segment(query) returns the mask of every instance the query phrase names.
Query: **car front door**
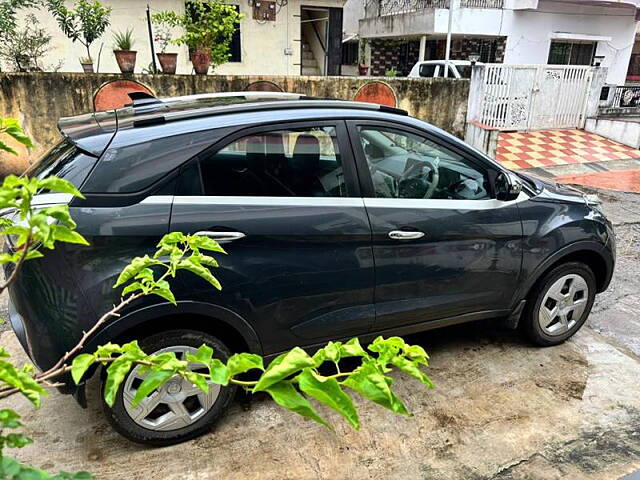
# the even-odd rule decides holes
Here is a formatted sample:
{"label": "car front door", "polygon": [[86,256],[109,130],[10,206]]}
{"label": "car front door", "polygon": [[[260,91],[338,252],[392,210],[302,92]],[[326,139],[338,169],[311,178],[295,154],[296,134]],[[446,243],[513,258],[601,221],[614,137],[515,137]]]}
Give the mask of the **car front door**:
{"label": "car front door", "polygon": [[522,255],[522,229],[517,202],[503,202],[495,199],[492,194],[490,166],[434,135],[399,124],[349,121],[349,130],[355,150],[365,206],[372,226],[372,242],[376,273],[375,303],[376,307],[375,331],[426,322],[440,321],[444,324],[501,314],[509,308],[520,275]]}
{"label": "car front door", "polygon": [[374,278],[370,227],[360,194],[345,122],[318,122],[295,123],[245,129],[192,161],[184,169],[173,205],[171,229],[210,236],[222,241],[228,255],[216,255],[221,267],[213,271],[223,285],[220,293],[193,276],[185,277],[182,299],[223,307],[246,319],[259,334],[265,354],[274,353],[294,346],[320,343],[327,339],[365,333],[371,328],[374,318],[373,294]]}

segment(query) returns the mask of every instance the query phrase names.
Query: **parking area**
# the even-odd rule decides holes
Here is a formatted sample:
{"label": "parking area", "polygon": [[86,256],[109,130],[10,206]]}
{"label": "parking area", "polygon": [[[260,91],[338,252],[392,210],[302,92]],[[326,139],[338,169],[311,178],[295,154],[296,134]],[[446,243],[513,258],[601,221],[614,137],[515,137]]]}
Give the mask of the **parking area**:
{"label": "parking area", "polygon": [[[363,428],[356,433],[330,412],[324,412],[337,427],[334,433],[280,409],[264,398],[256,398],[246,410],[238,403],[210,434],[184,444],[162,449],[144,448],[130,443],[113,432],[99,410],[95,383],[89,393],[90,409],[83,410],[70,398],[53,393],[36,412],[21,399],[13,398],[10,403],[24,414],[29,434],[37,442],[19,452],[20,459],[49,470],[90,470],[100,479],[163,479],[256,478],[274,479],[341,478],[508,479],[613,479],[640,469],[640,281],[640,195],[600,191],[618,236],[618,265],[611,288],[599,297],[587,326],[565,345],[545,349],[533,348],[515,332],[502,330],[486,322],[415,335],[407,339],[424,346],[433,357],[429,372],[437,387],[428,391],[407,377],[396,376],[397,390],[413,414],[410,418],[398,417],[377,406],[359,401]],[[11,332],[3,331],[0,340],[16,357],[25,358]]]}

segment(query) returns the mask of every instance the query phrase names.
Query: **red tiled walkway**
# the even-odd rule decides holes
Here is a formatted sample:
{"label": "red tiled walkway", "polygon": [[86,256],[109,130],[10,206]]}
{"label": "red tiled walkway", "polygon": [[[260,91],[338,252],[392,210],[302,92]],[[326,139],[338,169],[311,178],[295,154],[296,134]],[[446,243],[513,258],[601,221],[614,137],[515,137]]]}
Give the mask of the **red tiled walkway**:
{"label": "red tiled walkway", "polygon": [[640,170],[619,170],[617,171],[608,171],[576,175],[558,176],[555,180],[561,183],[566,183],[589,186],[596,188],[640,193]]}
{"label": "red tiled walkway", "polygon": [[500,133],[495,158],[509,169],[540,168],[569,164],[599,162],[611,160],[634,159],[640,158],[640,151],[607,139],[598,135],[579,130],[550,130],[544,131]]}

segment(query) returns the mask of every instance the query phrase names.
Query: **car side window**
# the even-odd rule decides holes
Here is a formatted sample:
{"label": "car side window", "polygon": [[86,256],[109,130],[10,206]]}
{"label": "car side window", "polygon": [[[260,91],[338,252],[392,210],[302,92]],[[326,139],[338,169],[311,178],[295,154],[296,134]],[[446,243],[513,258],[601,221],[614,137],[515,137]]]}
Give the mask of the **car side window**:
{"label": "car side window", "polygon": [[360,140],[373,182],[375,197],[380,198],[432,199],[469,200],[482,200],[491,198],[487,171],[456,153],[423,137],[404,131],[384,127],[360,126],[358,130]]}
{"label": "car side window", "polygon": [[435,76],[436,65],[432,64],[422,64],[419,68],[419,76],[421,77],[425,77],[430,78]]}
{"label": "car side window", "polygon": [[314,127],[277,130],[248,135],[232,142],[216,152],[202,158],[200,166],[203,190],[206,195],[221,196],[267,196],[286,197],[290,196],[311,197],[347,197],[347,192],[335,127],[331,126]]}

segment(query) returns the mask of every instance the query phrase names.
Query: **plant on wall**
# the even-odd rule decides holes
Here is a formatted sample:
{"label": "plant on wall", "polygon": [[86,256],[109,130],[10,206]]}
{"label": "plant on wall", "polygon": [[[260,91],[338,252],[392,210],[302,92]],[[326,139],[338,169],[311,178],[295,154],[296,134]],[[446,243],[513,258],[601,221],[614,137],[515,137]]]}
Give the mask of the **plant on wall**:
{"label": "plant on wall", "polygon": [[[20,72],[41,71],[46,68],[41,61],[50,49],[51,37],[41,26],[34,14],[27,15],[25,24],[23,28],[16,28],[11,35],[7,35],[0,44],[0,58],[6,62],[15,70]],[[56,71],[60,67],[48,67]]]}
{"label": "plant on wall", "polygon": [[68,9],[64,4],[64,0],[47,0],[47,5],[64,34],[74,42],[80,42],[86,49],[88,55],[80,60],[86,72],[93,71],[93,60],[90,48],[92,43],[101,37],[110,23],[110,17],[111,7],[105,7],[98,0],[91,2],[84,0],[80,0],[75,3],[73,9]]}
{"label": "plant on wall", "polygon": [[22,8],[38,6],[41,2],[41,0],[0,0],[0,38],[5,39],[12,36],[17,27],[17,11]]}
{"label": "plant on wall", "polygon": [[218,0],[192,0],[187,3],[185,13],[180,14],[172,11],[165,11],[154,14],[153,19],[154,23],[161,23],[171,27],[179,27],[183,29],[183,34],[171,42],[181,45],[187,45],[191,53],[192,62],[197,73],[206,74],[210,66],[216,66],[227,62],[230,57],[229,46],[236,27],[243,15],[238,13],[234,5],[228,5]]}
{"label": "plant on wall", "polygon": [[156,32],[154,36],[154,41],[158,43],[159,47],[159,51],[156,55],[161,66],[163,74],[175,74],[177,66],[177,53],[165,52],[172,40],[171,27],[163,19],[156,14],[152,16],[152,21],[156,28]]}
{"label": "plant on wall", "polygon": [[113,40],[114,41],[113,50],[119,67],[122,73],[131,73],[134,71],[135,67],[137,52],[132,49],[135,42],[133,35],[133,29],[127,29],[126,31],[114,33]]}

